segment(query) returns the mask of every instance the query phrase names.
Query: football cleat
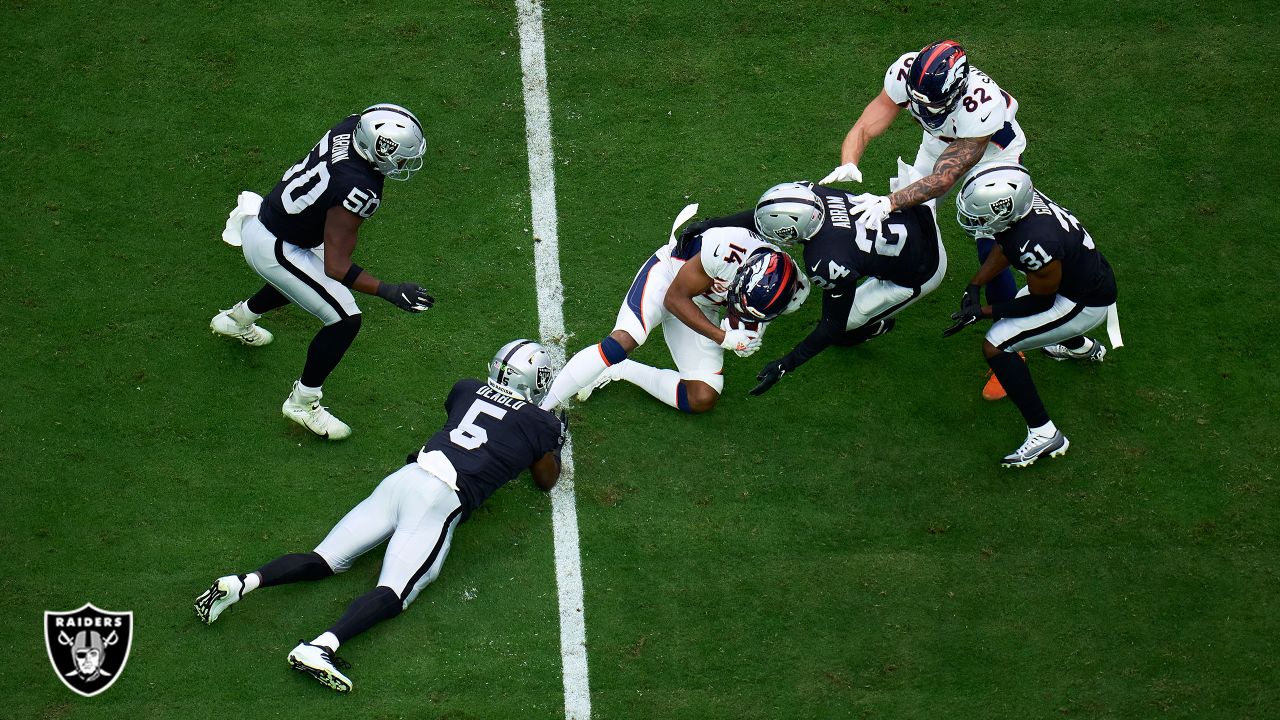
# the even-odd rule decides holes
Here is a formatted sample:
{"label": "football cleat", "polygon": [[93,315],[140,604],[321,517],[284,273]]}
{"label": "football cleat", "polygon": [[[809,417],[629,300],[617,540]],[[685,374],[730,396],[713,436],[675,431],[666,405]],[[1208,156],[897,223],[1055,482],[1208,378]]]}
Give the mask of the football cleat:
{"label": "football cleat", "polygon": [[1031,465],[1043,456],[1057,457],[1066,453],[1069,447],[1069,441],[1061,431],[1057,431],[1051,436],[1047,436],[1030,433],[1022,445],[1012,453],[1004,457],[1000,463],[1002,467],[1026,467]]}
{"label": "football cleat", "polygon": [[1090,338],[1086,338],[1087,344],[1078,350],[1072,350],[1061,344],[1050,345],[1042,348],[1043,354],[1058,361],[1069,360],[1080,360],[1096,362],[1103,362],[1106,352],[1105,346],[1101,343]]}
{"label": "football cleat", "polygon": [[230,575],[219,578],[202,594],[196,600],[194,606],[195,611],[200,620],[206,624],[211,624],[228,608],[242,597],[244,584],[238,576]]}
{"label": "football cleat", "polygon": [[323,684],[338,692],[350,692],[352,688],[352,681],[340,671],[338,667],[349,668],[349,664],[333,655],[333,651],[326,647],[302,641],[288,654],[289,665],[296,670],[309,674]]}
{"label": "football cleat", "polygon": [[604,387],[614,381],[620,379],[617,369],[620,363],[605,368],[596,380],[591,384],[581,389],[574,395],[578,402],[586,402],[595,390],[596,390]]}
{"label": "football cleat", "polygon": [[246,345],[257,347],[264,346],[272,342],[274,336],[270,332],[253,323],[246,325],[239,324],[230,316],[231,310],[225,310],[214,316],[210,323],[210,327],[213,333],[236,339]]}
{"label": "football cleat", "polygon": [[331,414],[326,407],[320,404],[321,396],[298,398],[297,386],[295,382],[295,391],[290,393],[284,402],[282,408],[283,415],[319,436],[332,440],[343,440],[351,434],[351,428]]}

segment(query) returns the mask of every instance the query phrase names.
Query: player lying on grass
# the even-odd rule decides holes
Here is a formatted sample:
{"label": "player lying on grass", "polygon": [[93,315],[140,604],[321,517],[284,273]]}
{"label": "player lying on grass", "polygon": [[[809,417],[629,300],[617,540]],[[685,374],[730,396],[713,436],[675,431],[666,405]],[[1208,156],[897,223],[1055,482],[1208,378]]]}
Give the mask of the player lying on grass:
{"label": "player lying on grass", "polygon": [[[951,315],[957,322],[943,333],[948,336],[981,319],[994,319],[981,348],[987,362],[1025,419],[1029,431],[1023,444],[1000,461],[1003,467],[1026,467],[1045,455],[1055,457],[1066,453],[1070,442],[1051,420],[1038,394],[1027,366],[1016,353],[1040,347],[1051,359],[1102,361],[1107,350],[1100,342],[1082,335],[1106,321],[1113,348],[1122,346],[1115,306],[1117,290],[1112,270],[1090,236],[1073,215],[1035,189],[1025,168],[1015,164],[981,164],[962,186],[957,198],[957,221],[972,236],[995,238],[995,247],[964,292],[960,311]],[[1009,266],[1025,274],[1027,283],[1014,299],[993,305],[980,304],[980,287]]]}
{"label": "player lying on grass", "polygon": [[395,617],[412,603],[422,589],[437,578],[449,549],[454,529],[493,493],[528,468],[537,486],[550,491],[559,477],[564,423],[538,406],[551,380],[551,359],[542,345],[525,339],[506,344],[490,362],[488,383],[467,379],[456,382],[445,402],[448,421],[423,447],[410,455],[404,466],[381,481],[371,495],[350,511],[312,552],[281,556],[252,572],[219,577],[195,602],[196,613],[203,622],[211,624],[229,607],[257,588],[323,578],[347,570],[355,559],[389,539],[376,588],[354,600],[337,622],[310,642],[301,642],[288,655],[289,664],[341,693],[352,689],[352,682],[339,668],[341,661],[333,655],[339,646],[379,622]]}
{"label": "player lying on grass", "polygon": [[[700,233],[685,233],[676,241],[674,231],[696,212],[697,205],[687,206],[676,218],[668,244],[658,249],[639,270],[618,314],[614,330],[599,343],[576,353],[560,372],[542,404],[547,410],[563,404],[572,396],[584,402],[594,390],[616,379],[631,382],[672,407],[692,414],[713,410],[723,389],[723,358],[726,348],[745,358],[758,350],[767,323],[798,308],[808,295],[809,285],[789,255],[744,228],[719,228]],[[677,369],[652,368],[627,358],[659,324]],[[720,308],[728,305],[726,316],[720,319]]]}
{"label": "player lying on grass", "polygon": [[[853,346],[891,331],[898,313],[938,287],[948,265],[934,213],[935,201],[891,212],[880,225],[869,227],[852,209],[862,197],[807,182],[779,184],[765,192],[753,210],[693,225],[691,231],[706,227],[752,227],[766,238],[785,244],[798,240],[803,248],[803,261],[814,285],[824,288],[821,317],[813,331],[786,355],[765,365],[758,376],[759,384],[750,392],[762,395],[780,379],[832,345]],[[891,188],[908,184],[919,175],[899,159],[899,176],[892,181]]]}
{"label": "player lying on grass", "polygon": [[222,236],[229,244],[240,246],[250,267],[267,283],[251,297],[216,315],[209,324],[214,333],[234,338],[251,347],[271,343],[273,335],[256,324],[263,314],[292,302],[324,323],[310,344],[302,372],[282,406],[283,415],[329,441],[348,438],[352,429],[320,404],[323,383],[339,363],[360,330],[362,315],[351,290],[381,297],[402,310],[415,313],[429,309],[435,300],[415,283],[386,283],[352,261],[361,225],[380,207],[385,177],[405,181],[421,168],[426,145],[420,122],[407,109],[390,103],[372,106],[345,119],[329,130],[300,162],[289,169],[265,199],[251,192],[243,192]]}

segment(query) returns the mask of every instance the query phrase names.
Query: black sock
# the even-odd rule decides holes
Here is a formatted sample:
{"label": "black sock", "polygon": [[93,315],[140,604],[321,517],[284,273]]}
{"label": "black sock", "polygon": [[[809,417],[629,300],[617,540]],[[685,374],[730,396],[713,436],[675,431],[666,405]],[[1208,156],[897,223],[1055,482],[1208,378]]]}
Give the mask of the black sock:
{"label": "black sock", "polygon": [[314,337],[309,347],[306,362],[300,379],[302,384],[308,387],[317,388],[321,387],[328,376],[338,364],[358,333],[361,325],[361,314],[355,314],[322,328]]}
{"label": "black sock", "polygon": [[340,643],[345,643],[351,638],[367,630],[381,621],[393,618],[403,610],[402,600],[390,587],[379,586],[373,590],[355,599],[340,618],[328,631],[334,634]]}
{"label": "black sock", "polygon": [[1084,347],[1087,339],[1083,336],[1077,336],[1064,341],[1060,344],[1070,350],[1078,350]]}
{"label": "black sock", "polygon": [[285,555],[269,562],[257,570],[261,578],[261,587],[322,579],[334,574],[327,562],[315,552]]}
{"label": "black sock", "polygon": [[249,311],[254,314],[261,315],[278,308],[287,305],[290,301],[272,285],[266,283],[260,290],[247,300],[246,304]]}
{"label": "black sock", "polygon": [[988,358],[987,362],[1005,390],[1009,398],[1018,408],[1024,417],[1028,427],[1035,428],[1047,424],[1050,420],[1036,389],[1027,365],[1016,353],[1006,352],[998,352],[995,357]]}

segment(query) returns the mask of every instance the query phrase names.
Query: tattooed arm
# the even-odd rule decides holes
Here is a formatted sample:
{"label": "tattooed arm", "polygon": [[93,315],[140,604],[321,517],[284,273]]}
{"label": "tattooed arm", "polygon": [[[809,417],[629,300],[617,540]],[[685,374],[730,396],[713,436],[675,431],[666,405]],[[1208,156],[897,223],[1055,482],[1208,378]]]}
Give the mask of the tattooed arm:
{"label": "tattooed arm", "polygon": [[990,136],[975,138],[961,138],[951,142],[938,158],[931,174],[894,193],[889,196],[892,209],[897,210],[917,205],[946,194],[957,181],[977,163],[986,151]]}

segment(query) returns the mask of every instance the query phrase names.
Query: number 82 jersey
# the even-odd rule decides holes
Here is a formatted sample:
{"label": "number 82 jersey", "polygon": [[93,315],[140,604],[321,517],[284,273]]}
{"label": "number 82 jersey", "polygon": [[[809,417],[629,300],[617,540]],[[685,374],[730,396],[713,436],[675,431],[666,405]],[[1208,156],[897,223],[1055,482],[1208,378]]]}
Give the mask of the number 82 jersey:
{"label": "number 82 jersey", "polygon": [[[421,450],[422,454],[439,451],[445,455],[457,473],[458,494],[463,505],[465,519],[491,495],[550,452],[557,451],[564,442],[561,423],[552,413],[526,401],[501,393],[479,380],[465,379],[455,383],[444,404],[449,417],[445,425],[428,440]],[[419,459],[419,451],[414,451],[406,460],[412,464]]]}
{"label": "number 82 jersey", "polygon": [[351,139],[360,115],[351,115],[329,130],[301,161],[287,170],[281,180],[264,200],[259,217],[264,226],[277,237],[298,247],[313,248],[323,244],[326,216],[331,207],[340,206],[363,218],[369,218],[379,206],[385,179],[383,175],[357,152]]}

